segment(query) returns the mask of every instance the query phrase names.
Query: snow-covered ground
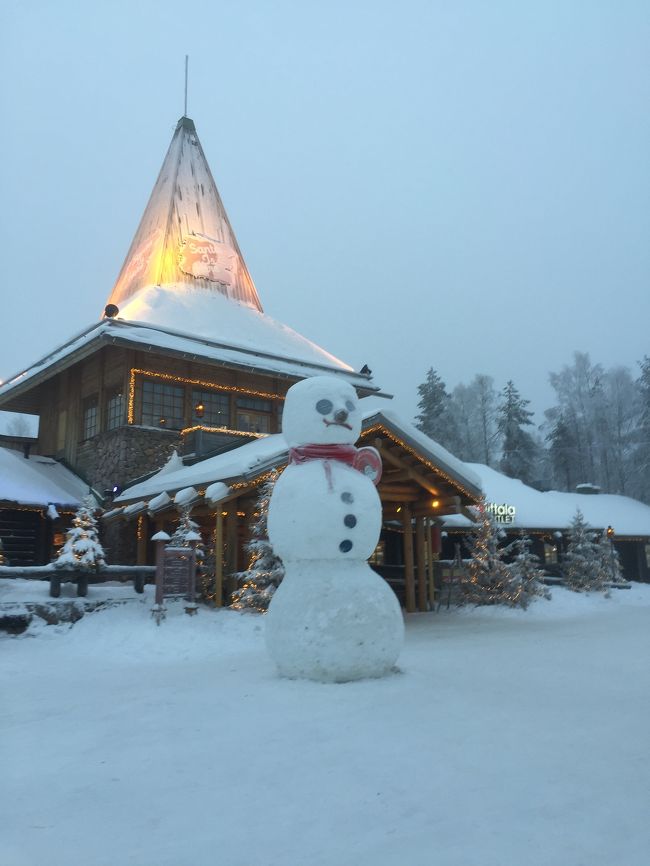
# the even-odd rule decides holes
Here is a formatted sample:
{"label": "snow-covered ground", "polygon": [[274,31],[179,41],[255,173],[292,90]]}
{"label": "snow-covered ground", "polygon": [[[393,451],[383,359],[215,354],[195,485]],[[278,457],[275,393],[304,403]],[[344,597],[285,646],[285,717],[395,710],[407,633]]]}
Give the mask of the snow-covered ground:
{"label": "snow-covered ground", "polygon": [[[650,672],[650,586],[637,585],[606,600],[554,588],[552,602],[539,601],[525,613],[491,608],[409,616],[400,673],[381,680],[334,686],[278,679],[264,650],[262,617],[203,609],[192,619],[175,606],[160,628],[150,618],[151,598],[120,589],[124,604],[85,615],[74,627],[34,625],[21,637],[0,639],[2,689],[0,748],[2,755],[0,862],[5,866],[348,866],[549,866],[647,866],[650,849]],[[21,583],[1,582],[0,597],[19,601]],[[90,598],[111,589],[90,587]],[[29,589],[46,595],[46,584]]]}

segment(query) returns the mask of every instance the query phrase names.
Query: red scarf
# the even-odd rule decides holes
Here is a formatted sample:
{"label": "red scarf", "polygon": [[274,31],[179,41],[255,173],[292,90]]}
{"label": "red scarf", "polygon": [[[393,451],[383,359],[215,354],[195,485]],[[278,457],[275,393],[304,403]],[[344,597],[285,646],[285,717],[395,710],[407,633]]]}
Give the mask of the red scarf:
{"label": "red scarf", "polygon": [[289,463],[301,464],[315,459],[324,460],[336,460],[347,464],[352,467],[354,463],[357,453],[356,447],[352,445],[338,444],[309,444],[289,449]]}
{"label": "red scarf", "polygon": [[301,464],[314,460],[322,460],[330,491],[333,489],[330,461],[334,460],[344,463],[367,477],[366,465],[370,464],[375,472],[370,478],[376,486],[381,478],[381,460],[377,451],[373,448],[365,447],[358,449],[354,446],[342,444],[309,444],[289,449],[289,464]]}

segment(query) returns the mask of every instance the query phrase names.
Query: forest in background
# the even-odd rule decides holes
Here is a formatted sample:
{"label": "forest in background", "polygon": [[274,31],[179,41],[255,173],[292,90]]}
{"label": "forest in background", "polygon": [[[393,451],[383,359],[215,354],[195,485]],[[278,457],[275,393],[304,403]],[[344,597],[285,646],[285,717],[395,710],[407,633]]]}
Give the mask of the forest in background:
{"label": "forest in background", "polygon": [[574,352],[573,363],[548,375],[555,394],[555,404],[544,411],[544,421],[536,423],[533,412],[528,409],[531,401],[521,396],[512,379],[498,392],[492,377],[478,373],[469,384],[460,383],[450,391],[434,368],[429,369],[425,381],[417,388],[420,397],[415,425],[461,460],[486,464],[537,489],[572,491],[579,483],[597,484],[603,492],[622,494],[650,503],[650,357],[646,356],[638,363],[639,370],[634,372],[624,366],[605,367],[592,363],[588,353]]}

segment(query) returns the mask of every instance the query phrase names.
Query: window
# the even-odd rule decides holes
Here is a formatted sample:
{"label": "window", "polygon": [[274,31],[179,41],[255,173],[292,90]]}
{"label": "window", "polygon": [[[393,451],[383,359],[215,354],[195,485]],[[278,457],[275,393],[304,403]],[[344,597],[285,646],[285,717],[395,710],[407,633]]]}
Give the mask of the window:
{"label": "window", "polygon": [[172,429],[181,429],[184,425],[184,387],[148,380],[144,380],[142,384],[142,405],[141,424],[148,426],[153,426]]}
{"label": "window", "polygon": [[558,564],[558,550],[557,545],[554,544],[544,543],[544,560],[545,564]]}
{"label": "window", "polygon": [[116,392],[109,396],[106,405],[106,430],[112,430],[122,425],[124,418],[124,401],[122,392]]}
{"label": "window", "polygon": [[230,427],[230,396],[220,392],[198,389],[192,389],[193,422],[209,426]]}
{"label": "window", "polygon": [[98,410],[97,397],[94,396],[83,401],[82,408],[82,439],[85,440],[89,439],[96,435],[98,431]]}
{"label": "window", "polygon": [[261,433],[269,433],[271,428],[271,422],[272,404],[270,400],[266,400],[254,398],[242,398],[237,398],[237,429],[241,431],[245,431]]}

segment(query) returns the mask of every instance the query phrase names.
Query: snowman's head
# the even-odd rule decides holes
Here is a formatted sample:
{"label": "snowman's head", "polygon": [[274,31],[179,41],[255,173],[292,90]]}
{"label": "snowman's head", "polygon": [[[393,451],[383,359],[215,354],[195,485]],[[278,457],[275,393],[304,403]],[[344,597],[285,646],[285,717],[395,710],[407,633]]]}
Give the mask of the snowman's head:
{"label": "snowman's head", "polygon": [[354,444],[360,435],[361,427],[361,414],[355,389],[349,384],[332,377],[323,376],[305,379],[292,386],[287,393],[283,413],[282,428],[285,439],[290,447],[294,447],[309,444]]}

